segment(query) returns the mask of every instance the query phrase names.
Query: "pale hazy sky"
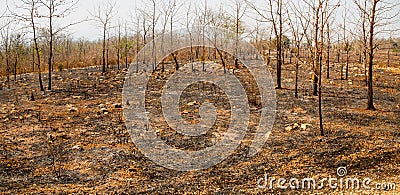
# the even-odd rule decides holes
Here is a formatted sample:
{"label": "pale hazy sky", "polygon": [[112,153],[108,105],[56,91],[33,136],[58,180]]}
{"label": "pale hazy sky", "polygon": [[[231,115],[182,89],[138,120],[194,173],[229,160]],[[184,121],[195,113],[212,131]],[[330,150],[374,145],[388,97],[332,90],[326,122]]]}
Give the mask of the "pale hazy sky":
{"label": "pale hazy sky", "polygon": [[[133,20],[132,15],[135,15],[136,8],[145,8],[143,2],[146,2],[150,0],[115,0],[116,4],[116,13],[113,21],[114,25],[119,21],[124,25],[127,21],[128,26],[133,26]],[[108,0],[80,0],[77,4],[74,12],[67,17],[57,21],[58,23],[65,24],[72,22],[80,21],[86,18],[91,18],[89,12],[92,12],[99,5]],[[101,38],[101,29],[94,21],[87,21],[68,28],[68,33],[77,38],[83,37],[87,39],[94,40]],[[221,7],[228,12],[232,9],[231,2],[234,0],[207,0],[208,7],[212,9],[217,10]],[[343,22],[343,14],[344,2],[346,2],[347,7],[354,6],[351,0],[342,0],[341,6],[339,8],[336,17],[336,23],[339,24]],[[203,7],[206,0],[176,0],[179,2],[183,2],[185,7],[190,3],[192,6]],[[19,0],[0,0],[1,5],[9,4],[10,9],[13,9],[15,3],[19,4]],[[243,20],[246,26],[253,28],[254,24],[253,20],[246,16]],[[258,5],[268,7],[267,0],[251,0]],[[180,17],[185,17],[186,8],[182,6],[181,10],[182,12]],[[347,13],[349,20],[352,18],[354,13]],[[400,28],[400,24],[398,22],[395,27]],[[0,11],[5,9],[5,6],[0,7]],[[398,33],[394,33],[393,36],[398,37]],[[247,12],[253,12],[249,7]],[[391,1],[396,2],[399,0],[388,0]],[[333,0],[330,2],[339,1],[337,0]],[[180,26],[180,23],[175,25]],[[351,27],[351,24],[347,25]],[[287,34],[291,34],[288,31]]]}

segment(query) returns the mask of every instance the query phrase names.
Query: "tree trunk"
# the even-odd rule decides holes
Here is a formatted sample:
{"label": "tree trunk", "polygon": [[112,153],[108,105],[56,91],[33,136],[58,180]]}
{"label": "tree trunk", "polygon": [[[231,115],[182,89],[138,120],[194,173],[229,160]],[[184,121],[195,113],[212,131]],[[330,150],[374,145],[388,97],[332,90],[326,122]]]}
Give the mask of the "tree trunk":
{"label": "tree trunk", "polygon": [[318,100],[319,114],[319,118],[320,130],[321,136],[324,136],[323,120],[322,111],[322,79],[322,56],[320,56],[319,59],[319,72],[320,78],[318,80]]}
{"label": "tree trunk", "polygon": [[104,25],[103,28],[103,37],[102,52],[102,73],[105,73],[106,71],[106,62],[105,58],[106,46],[106,25]]}
{"label": "tree trunk", "polygon": [[[8,61],[10,61],[9,57],[10,59],[9,48],[9,43],[8,45],[9,41],[7,36],[5,47],[6,57],[6,67],[7,83],[7,87],[9,90],[10,86],[10,62]],[[8,34],[7,35],[8,37]]]}
{"label": "tree trunk", "polygon": [[327,57],[326,61],[327,69],[327,79],[331,78],[330,77],[330,50],[331,44],[330,31],[330,27],[328,23],[327,30],[327,40],[328,38],[327,42],[328,40],[327,45]]}
{"label": "tree trunk", "polygon": [[345,78],[347,81],[348,77],[349,65],[349,45],[347,45],[346,52],[346,69]]}
{"label": "tree trunk", "polygon": [[301,46],[297,45],[296,58],[296,63],[295,78],[295,98],[298,98],[298,76],[299,62],[300,56],[299,58],[300,54],[300,47]]}
{"label": "tree trunk", "polygon": [[19,56],[17,55],[16,55],[14,63],[14,81],[18,80],[17,79],[17,68],[18,60]]}
{"label": "tree trunk", "polygon": [[[36,29],[34,19],[34,12],[33,7],[34,9],[34,4],[31,6],[33,6],[31,12],[31,21],[33,33],[34,47],[36,48],[34,48],[36,52],[37,58],[38,75],[40,91],[44,91],[44,88],[41,75],[41,71],[40,56],[39,47],[37,42]],[[33,55],[33,61],[34,59],[34,53]]]}
{"label": "tree trunk", "polygon": [[281,84],[281,80],[282,62],[282,37],[283,31],[282,27],[283,23],[282,18],[282,0],[279,0],[278,3],[279,8],[278,6],[279,11],[278,15],[279,19],[279,40],[277,40],[278,44],[277,43],[278,48],[278,52],[277,75],[277,85],[278,83],[277,89],[281,89],[282,88]]}
{"label": "tree trunk", "polygon": [[49,49],[48,67],[48,90],[51,90],[52,88],[52,81],[51,76],[52,78],[52,66],[53,50],[53,39],[52,22],[52,18],[50,15],[50,27],[49,25],[50,30],[50,34]]}
{"label": "tree trunk", "polygon": [[369,68],[368,73],[369,71],[368,78],[368,98],[367,109],[370,110],[375,110],[375,108],[373,102],[373,67],[374,49],[374,36],[375,18],[376,4],[377,4],[379,0],[373,0],[373,2],[371,14],[370,18],[369,41],[369,57],[368,64]]}

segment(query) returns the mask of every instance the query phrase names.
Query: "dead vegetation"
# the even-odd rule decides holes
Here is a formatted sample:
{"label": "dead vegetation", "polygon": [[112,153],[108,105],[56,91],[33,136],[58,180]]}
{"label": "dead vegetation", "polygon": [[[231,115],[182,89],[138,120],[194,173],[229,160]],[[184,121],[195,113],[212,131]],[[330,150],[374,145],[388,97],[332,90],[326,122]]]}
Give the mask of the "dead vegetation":
{"label": "dead vegetation", "polygon": [[[363,77],[351,76],[349,81],[337,79],[324,80],[323,99],[324,121],[327,135],[323,137],[319,136],[317,108],[317,97],[313,96],[310,84],[311,77],[306,76],[307,67],[299,67],[302,72],[299,81],[299,99],[294,99],[293,73],[295,66],[286,65],[283,71],[282,90],[277,90],[277,116],[273,130],[263,150],[253,157],[247,156],[246,147],[240,146],[235,153],[219,164],[206,170],[183,172],[175,171],[160,167],[143,156],[131,141],[125,127],[121,105],[121,94],[126,70],[111,70],[104,74],[97,68],[76,69],[53,73],[54,86],[53,91],[40,92],[34,75],[21,75],[18,81],[8,89],[0,91],[1,144],[0,149],[1,165],[0,190],[4,193],[18,194],[35,193],[142,193],[150,194],[161,193],[191,194],[202,193],[293,193],[298,191],[271,189],[260,190],[257,186],[257,180],[265,175],[278,178],[303,178],[307,177],[320,178],[336,175],[336,169],[340,166],[345,166],[348,171],[347,177],[371,178],[376,182],[397,182],[400,172],[399,103],[400,84],[398,68],[376,69],[375,74],[376,107],[379,111],[369,111],[364,109],[366,93]],[[189,98],[182,103],[182,114],[196,121],[196,102]],[[173,144],[182,148],[198,148],[205,147],[211,143],[197,141],[205,145],[193,145],[193,140],[183,139]],[[326,188],[319,190],[302,190],[301,193],[347,193],[360,191],[333,190]],[[394,191],[362,191],[366,193],[399,193],[398,188]],[[187,93],[199,93],[197,86],[192,86]],[[340,71],[334,71],[331,78],[340,78]],[[358,69],[352,66],[350,75],[357,74]]]}

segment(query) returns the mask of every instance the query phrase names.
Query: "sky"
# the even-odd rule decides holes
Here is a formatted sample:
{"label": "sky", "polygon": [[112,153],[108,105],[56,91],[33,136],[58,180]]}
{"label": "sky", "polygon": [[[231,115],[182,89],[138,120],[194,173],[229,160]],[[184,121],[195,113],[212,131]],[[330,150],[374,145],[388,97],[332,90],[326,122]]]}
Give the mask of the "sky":
{"label": "sky", "polygon": [[[114,24],[117,24],[119,22],[124,23],[126,22],[133,28],[135,21],[134,16],[135,18],[137,8],[142,9],[146,7],[145,1],[150,1],[148,0],[116,0],[116,6],[117,10],[116,17],[114,17]],[[101,38],[101,30],[96,23],[92,21],[88,21],[70,28],[74,32],[75,37],[83,37],[91,39]],[[76,13],[73,17],[74,19],[79,21],[80,19],[88,17],[90,18],[89,12],[93,12],[96,6],[102,5],[102,3],[108,1],[100,0],[80,0],[77,6]],[[210,8],[218,8],[221,6],[226,7],[230,7],[226,5],[232,0],[207,0],[207,3]],[[185,8],[190,2],[196,6],[203,6],[205,0],[177,0],[180,2],[185,2],[181,9],[181,17],[186,14],[185,12]]]}
{"label": "sky", "polygon": [[[126,23],[128,27],[133,27],[134,23],[134,18],[137,8],[146,8],[145,3],[151,0],[114,0],[116,11],[112,22],[114,25],[119,22],[124,25]],[[104,4],[108,0],[81,0],[76,3],[74,11],[71,14],[64,18],[57,20],[56,23],[63,25],[92,18],[90,12],[94,12],[95,8]],[[75,38],[84,38],[90,40],[94,40],[101,39],[102,33],[101,28],[96,22],[88,20],[70,27],[68,29],[68,34]],[[176,0],[184,4],[180,13],[181,17],[185,16],[186,8],[184,7],[191,3],[192,10],[194,6],[203,7],[205,1],[210,9],[218,10],[222,7],[226,12],[230,12],[232,9],[232,4],[233,0]],[[338,8],[335,22],[339,24],[343,22],[344,13],[343,15],[344,1],[347,6],[354,6],[351,0],[342,0],[341,6]],[[256,16],[253,14],[246,14],[243,19],[247,28],[252,28],[256,25],[253,19]],[[0,0],[1,5],[7,5],[8,3],[10,9],[16,12],[21,12],[14,8],[16,4],[19,4],[19,0]],[[250,0],[261,7],[268,5],[266,0]],[[350,18],[354,17],[354,13],[347,13],[349,19]],[[400,28],[400,24],[399,22],[391,28]],[[246,10],[249,13],[253,12],[250,7]],[[354,28],[349,21],[349,29]],[[4,10],[5,6],[0,7],[0,11]],[[399,0],[388,0],[395,2]],[[393,36],[395,36],[399,33],[394,33]],[[182,25],[178,23],[177,26]]]}

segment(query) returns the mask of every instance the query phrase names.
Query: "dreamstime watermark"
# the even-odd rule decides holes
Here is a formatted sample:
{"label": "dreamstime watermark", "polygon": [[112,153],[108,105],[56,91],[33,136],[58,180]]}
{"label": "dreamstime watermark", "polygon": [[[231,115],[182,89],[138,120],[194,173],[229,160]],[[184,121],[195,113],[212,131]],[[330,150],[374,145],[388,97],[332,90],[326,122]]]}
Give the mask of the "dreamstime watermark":
{"label": "dreamstime watermark", "polygon": [[316,179],[311,177],[312,178],[289,178],[291,179],[284,178],[280,178],[270,177],[266,173],[263,178],[259,178],[257,182],[257,187],[260,189],[270,189],[293,190],[320,190],[326,188],[332,189],[351,190],[381,190],[390,191],[396,189],[396,183],[378,182],[374,182],[373,179],[369,178],[346,177],[347,173],[346,167],[339,167],[337,170],[337,177],[332,177]]}
{"label": "dreamstime watermark", "polygon": [[[198,57],[199,61],[186,64],[179,64],[179,68],[174,69],[162,88],[148,81],[154,77],[153,73],[160,67],[160,63],[164,65],[166,57],[172,54],[176,64],[177,62],[175,57],[179,51],[194,47],[211,48],[216,50],[221,57],[227,54],[237,59],[241,64],[247,68],[250,77],[254,78],[254,85],[259,93],[260,117],[248,151],[249,156],[255,155],[263,146],[267,139],[274,123],[276,106],[274,83],[263,58],[251,44],[243,40],[236,40],[228,30],[205,26],[201,26],[188,29],[182,29],[161,35],[157,38],[145,45],[129,68],[125,81],[122,94],[123,112],[127,129],[133,142],[144,155],[157,164],[172,169],[183,171],[203,169],[211,167],[222,161],[234,152],[244,139],[250,120],[250,109],[248,96],[246,89],[236,75],[220,63],[208,61],[203,57]],[[190,138],[205,135],[216,123],[217,108],[213,102],[202,102],[199,108],[200,121],[196,124],[188,123],[181,115],[179,111],[180,100],[184,97],[183,93],[189,86],[200,82],[206,82],[211,83],[223,91],[229,101],[230,107],[230,118],[227,129],[223,134],[222,138],[218,140],[211,146],[195,150],[184,150],[167,144],[157,133],[160,127],[151,122],[154,116],[146,107],[147,94],[154,92],[155,88],[161,92],[161,108],[157,108],[162,114],[169,128],[173,129],[176,133]],[[206,49],[202,49],[204,54]]]}

